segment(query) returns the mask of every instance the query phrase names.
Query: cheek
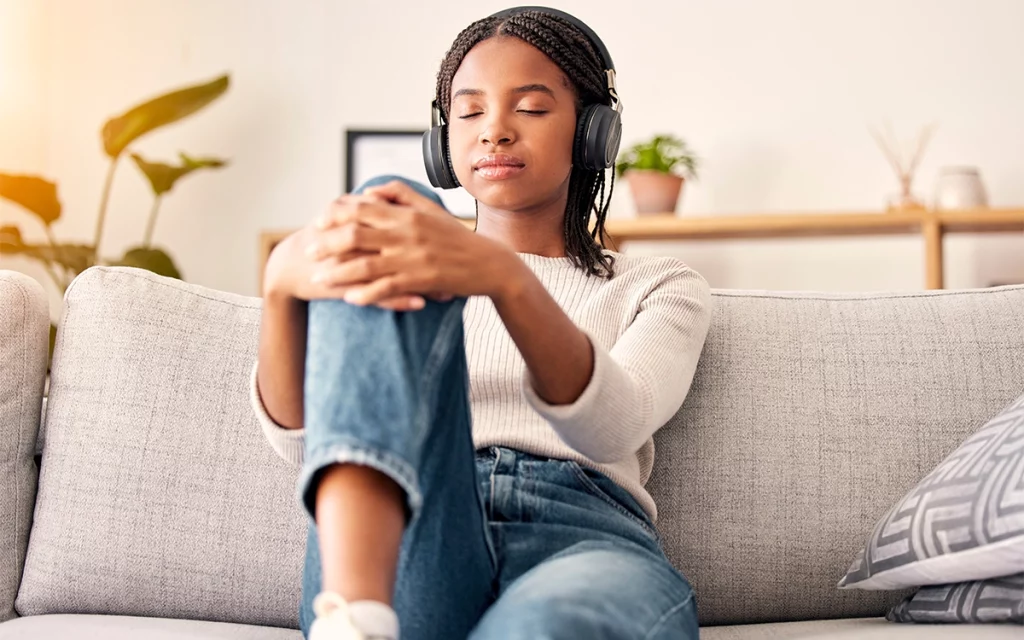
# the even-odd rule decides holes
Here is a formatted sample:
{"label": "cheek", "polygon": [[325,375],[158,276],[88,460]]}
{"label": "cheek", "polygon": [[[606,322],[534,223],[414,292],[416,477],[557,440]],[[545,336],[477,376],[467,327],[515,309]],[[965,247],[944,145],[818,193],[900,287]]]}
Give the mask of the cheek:
{"label": "cheek", "polygon": [[552,121],[547,124],[543,137],[545,141],[541,156],[548,173],[559,180],[564,179],[570,174],[573,155],[573,145],[575,134],[575,118],[561,118],[558,122]]}
{"label": "cheek", "polygon": [[475,138],[467,127],[461,126],[452,127],[450,124],[448,130],[448,141],[451,159],[453,165],[457,176],[461,181],[471,173],[470,165],[472,152],[475,142]]}

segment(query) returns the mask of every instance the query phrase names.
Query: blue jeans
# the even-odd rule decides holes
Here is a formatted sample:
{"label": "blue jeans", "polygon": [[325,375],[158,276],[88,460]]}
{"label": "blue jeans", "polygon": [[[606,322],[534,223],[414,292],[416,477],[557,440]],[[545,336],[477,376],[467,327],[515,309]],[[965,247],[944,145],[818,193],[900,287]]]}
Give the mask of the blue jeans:
{"label": "blue jeans", "polygon": [[[299,617],[304,636],[313,620],[311,601],[321,588],[321,569],[314,509],[317,486],[326,468],[337,462],[370,466],[389,476],[406,491],[409,519],[401,547],[394,604],[404,640],[668,639],[698,639],[696,605],[690,585],[665,559],[652,523],[632,497],[604,475],[569,461],[541,457],[502,447],[473,451],[462,316],[465,298],[443,303],[428,301],[425,309],[407,313],[351,305],[337,300],[315,300],[309,304],[305,389],[306,455],[297,490],[310,519]],[[414,183],[415,188],[436,198],[428,188]]]}

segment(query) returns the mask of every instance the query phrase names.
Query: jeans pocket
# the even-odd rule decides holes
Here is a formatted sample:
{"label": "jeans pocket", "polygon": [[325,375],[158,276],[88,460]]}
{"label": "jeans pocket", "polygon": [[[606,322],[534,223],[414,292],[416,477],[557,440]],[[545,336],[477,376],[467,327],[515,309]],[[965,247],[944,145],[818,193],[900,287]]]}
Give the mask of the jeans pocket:
{"label": "jeans pocket", "polygon": [[[576,478],[582,490],[591,495],[602,500],[621,514],[639,526],[651,536],[655,541],[660,542],[660,538],[652,524],[624,504],[599,485],[595,476],[603,478],[608,478],[596,470],[586,469],[573,460],[566,461]],[[608,483],[613,483],[611,479],[607,479]],[[638,505],[636,509],[641,509]]]}

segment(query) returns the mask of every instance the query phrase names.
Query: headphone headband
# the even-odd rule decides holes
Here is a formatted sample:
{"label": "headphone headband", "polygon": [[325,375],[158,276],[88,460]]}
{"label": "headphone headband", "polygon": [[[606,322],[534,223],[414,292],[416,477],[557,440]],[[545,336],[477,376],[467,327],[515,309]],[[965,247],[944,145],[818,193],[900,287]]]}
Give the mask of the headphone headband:
{"label": "headphone headband", "polygon": [[606,70],[614,71],[614,65],[609,52],[600,38],[590,27],[574,16],[565,12],[553,8],[538,6],[519,6],[500,11],[489,16],[495,18],[508,17],[531,11],[546,13],[570,22],[586,35],[599,54]]}
{"label": "headphone headband", "polygon": [[495,18],[504,18],[532,11],[544,13],[560,18],[570,23],[584,33],[596,50],[604,66],[607,88],[612,100],[612,108],[621,113],[621,105],[617,92],[615,67],[609,51],[600,38],[589,26],[574,16],[554,8],[539,6],[519,6],[499,11],[488,17]]}

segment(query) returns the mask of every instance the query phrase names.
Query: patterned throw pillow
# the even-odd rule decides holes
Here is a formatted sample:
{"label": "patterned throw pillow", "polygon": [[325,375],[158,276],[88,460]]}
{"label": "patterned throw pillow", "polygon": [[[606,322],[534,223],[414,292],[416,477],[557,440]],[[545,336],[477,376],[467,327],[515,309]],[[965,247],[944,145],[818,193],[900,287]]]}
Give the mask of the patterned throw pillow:
{"label": "patterned throw pillow", "polygon": [[932,585],[945,585],[1000,577],[1024,572],[1024,396],[1021,396],[971,436],[900,500],[879,522],[839,584],[841,588],[883,590]]}
{"label": "patterned throw pillow", "polygon": [[1011,623],[1024,624],[1024,573],[1002,578],[948,585],[924,587],[892,609],[886,618],[893,622],[942,623]]}

